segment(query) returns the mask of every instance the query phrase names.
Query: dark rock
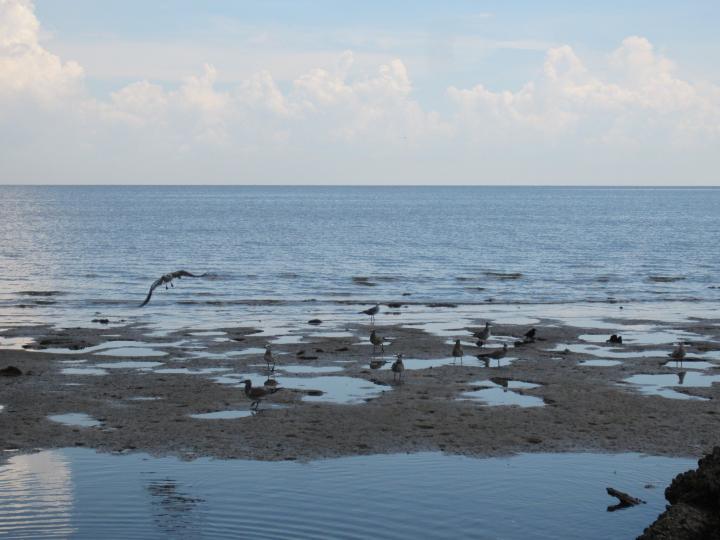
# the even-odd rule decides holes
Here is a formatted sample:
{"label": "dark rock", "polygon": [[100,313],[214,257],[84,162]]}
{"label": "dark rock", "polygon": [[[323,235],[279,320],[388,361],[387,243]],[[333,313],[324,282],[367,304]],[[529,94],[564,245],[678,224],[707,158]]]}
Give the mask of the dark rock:
{"label": "dark rock", "polygon": [[320,357],[316,356],[306,356],[305,355],[297,357],[301,360],[316,360]]}
{"label": "dark rock", "polygon": [[322,396],[323,394],[323,392],[319,390],[310,390],[306,392],[307,395],[312,396]]}
{"label": "dark rock", "polygon": [[14,366],[9,366],[2,369],[0,369],[0,376],[9,377],[14,377],[22,375],[22,371],[18,368]]}
{"label": "dark rock", "polygon": [[402,306],[402,304],[401,303],[393,302],[391,303],[389,303],[386,305],[390,308],[401,308]]}
{"label": "dark rock", "polygon": [[349,348],[345,346],[343,347],[342,347],[335,349],[335,352],[345,352],[349,350]]}
{"label": "dark rock", "polygon": [[317,325],[322,324],[322,320],[318,319],[312,319],[308,321],[308,324]]}
{"label": "dark rock", "polygon": [[639,540],[720,540],[720,445],[709,454],[698,461],[698,469],[679,474],[665,491],[665,496],[670,504],[652,525],[646,528]]}
{"label": "dark rock", "polygon": [[104,325],[109,324],[110,320],[105,318],[102,318],[98,319],[92,319],[92,321],[90,322],[102,324]]}

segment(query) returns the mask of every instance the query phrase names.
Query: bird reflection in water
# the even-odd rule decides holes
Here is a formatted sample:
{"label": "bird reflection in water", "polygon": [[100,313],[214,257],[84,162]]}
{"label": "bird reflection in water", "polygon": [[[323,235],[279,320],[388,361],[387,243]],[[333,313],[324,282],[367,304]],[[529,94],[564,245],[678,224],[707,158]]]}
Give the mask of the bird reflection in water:
{"label": "bird reflection in water", "polygon": [[159,528],[175,537],[196,537],[195,534],[200,534],[198,520],[195,513],[199,504],[204,502],[203,498],[193,497],[179,488],[178,483],[174,480],[165,478],[150,480],[146,487],[148,492],[151,496],[151,506],[153,513],[153,519]]}

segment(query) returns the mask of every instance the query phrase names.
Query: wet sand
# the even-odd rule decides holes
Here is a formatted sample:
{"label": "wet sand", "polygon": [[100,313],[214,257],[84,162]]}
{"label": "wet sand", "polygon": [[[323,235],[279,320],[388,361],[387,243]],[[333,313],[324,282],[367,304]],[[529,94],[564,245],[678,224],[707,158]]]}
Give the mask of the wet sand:
{"label": "wet sand", "polygon": [[[263,328],[243,327],[186,329],[159,337],[150,327],[134,324],[56,330],[46,326],[16,327],[1,331],[2,338],[29,337],[15,342],[16,350],[0,349],[0,367],[17,366],[24,375],[0,379],[0,448],[22,450],[79,446],[114,452],[140,451],[191,459],[200,456],[270,460],[300,460],[361,454],[434,451],[480,456],[527,452],[563,452],[568,451],[635,452],[673,456],[698,456],[720,443],[720,383],[702,387],[676,387],[675,391],[703,399],[673,399],[641,393],[637,387],[621,381],[637,374],[665,374],[681,371],[667,366],[671,344],[624,345],[607,351],[628,354],[619,364],[603,367],[581,365],[582,361],[603,358],[602,353],[563,352],[566,344],[589,344],[579,337],[591,334],[608,337],[608,329],[567,326],[548,319],[537,323],[539,341],[514,348],[513,344],[530,326],[495,324],[490,349],[507,340],[509,365],[487,368],[473,358],[479,348],[465,345],[466,359],[474,365],[453,365],[407,370],[402,384],[393,384],[393,373],[387,369],[370,369],[369,323],[358,316],[359,321],[325,330],[322,325],[312,332],[327,332],[331,337],[306,338],[304,343],[273,344],[280,390],[261,404],[259,414],[228,420],[197,419],[191,415],[227,410],[248,410],[249,403],[240,386],[241,375],[256,374],[260,382],[264,368],[261,350],[272,337],[257,334]],[[390,364],[396,351],[412,359],[449,358],[453,334],[467,342],[475,342],[466,332],[481,328],[485,320],[459,324],[442,336],[397,324],[388,325],[392,317],[380,317],[375,325],[379,335],[393,337],[383,357]],[[345,405],[312,400],[311,389],[283,388],[283,382],[301,377],[346,376],[365,380],[375,390],[368,399]],[[618,325],[651,324],[659,329],[689,332],[701,337],[690,341],[689,358],[720,350],[720,321],[702,319],[676,323],[614,319]],[[477,381],[490,380],[501,385],[508,379],[539,385],[510,391],[542,399],[543,407],[489,406],[480,401],[463,399],[463,394],[481,389]],[[158,367],[101,368],[107,375],[63,374],[63,370],[127,361],[162,362]],[[96,427],[74,427],[51,421],[47,416],[82,412],[102,423]],[[133,352],[133,345],[103,349],[104,342],[133,341],[151,343],[151,355]],[[325,367],[327,373],[285,373],[283,366]],[[182,368],[192,371],[210,368],[227,369],[223,372],[188,374]],[[710,360],[715,365],[703,373],[720,376],[720,360]],[[223,384],[214,378],[235,376],[238,384]],[[78,348],[65,353],[51,352],[53,348]]]}

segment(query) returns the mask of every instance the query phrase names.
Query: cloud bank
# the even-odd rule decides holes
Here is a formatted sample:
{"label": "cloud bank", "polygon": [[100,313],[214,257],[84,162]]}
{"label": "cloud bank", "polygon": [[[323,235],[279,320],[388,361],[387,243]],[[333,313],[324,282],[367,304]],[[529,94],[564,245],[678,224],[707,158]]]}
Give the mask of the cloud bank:
{"label": "cloud bank", "polygon": [[425,107],[417,98],[411,77],[401,58],[382,64],[370,72],[358,72],[352,51],[339,52],[334,64],[312,69],[290,81],[278,80],[266,69],[233,86],[218,84],[218,73],[210,62],[173,87],[148,80],[133,82],[100,97],[91,95],[83,66],[58,56],[42,45],[40,24],[29,0],[0,0],[0,151],[2,183],[356,183],[509,184],[513,183],[610,184],[716,184],[720,135],[720,87],[706,82],[681,79],[674,64],[643,37],[631,36],[590,66],[568,45],[549,48],[536,76],[515,90],[492,90],[481,84],[469,88],[447,87],[442,114]]}

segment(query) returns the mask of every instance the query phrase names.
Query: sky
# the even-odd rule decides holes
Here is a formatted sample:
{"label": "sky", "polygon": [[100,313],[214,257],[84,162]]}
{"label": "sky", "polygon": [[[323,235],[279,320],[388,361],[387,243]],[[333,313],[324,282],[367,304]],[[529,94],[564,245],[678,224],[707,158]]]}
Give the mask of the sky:
{"label": "sky", "polygon": [[449,0],[445,1],[215,0],[0,0],[0,184],[264,184],[720,185],[720,2],[607,1],[603,2]]}

